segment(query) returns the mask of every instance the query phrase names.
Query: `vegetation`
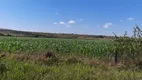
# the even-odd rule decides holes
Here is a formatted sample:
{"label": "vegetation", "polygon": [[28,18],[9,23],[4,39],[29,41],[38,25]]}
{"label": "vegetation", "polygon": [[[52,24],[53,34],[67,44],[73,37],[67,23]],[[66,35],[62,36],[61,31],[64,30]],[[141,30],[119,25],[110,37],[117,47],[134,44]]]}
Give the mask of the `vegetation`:
{"label": "vegetation", "polygon": [[134,36],[130,37],[126,37],[127,33],[126,32],[124,36],[120,37],[116,36],[115,34],[116,39],[114,40],[86,40],[68,39],[46,38],[39,38],[17,37],[0,37],[0,79],[3,80],[141,80],[142,78],[142,61],[141,57],[142,47],[142,32],[141,30],[137,25],[134,29]]}
{"label": "vegetation", "polygon": [[0,50],[1,52],[16,53],[38,53],[42,51],[44,52],[47,51],[51,51],[59,53],[78,53],[86,55],[97,56],[103,56],[110,55],[110,50],[111,52],[112,46],[111,48],[112,44],[111,41],[107,41],[101,40],[103,41],[95,40],[97,41],[89,40],[79,40],[63,39],[55,39],[39,38],[23,38],[7,37],[1,37],[0,40]]}
{"label": "vegetation", "polygon": [[128,69],[129,70],[124,70],[121,65],[117,66],[108,64],[111,62],[100,61],[99,59],[93,58],[88,58],[80,56],[72,55],[70,55],[56,54],[56,57],[52,58],[54,57],[44,59],[44,58],[38,55],[34,55],[16,54],[7,54],[5,57],[1,58],[0,65],[1,74],[0,76],[1,80],[42,80],[114,80],[140,80],[142,77],[142,72],[140,71]]}
{"label": "vegetation", "polygon": [[87,34],[82,35],[70,33],[71,34],[57,33],[59,34],[55,33],[48,33],[36,32],[32,32],[20,31],[5,29],[0,29],[0,36],[8,36],[23,37],[28,37],[43,38],[55,38],[70,39],[92,39],[90,40],[99,39],[110,39],[108,40],[113,39],[113,36],[109,36],[99,35],[85,35]]}

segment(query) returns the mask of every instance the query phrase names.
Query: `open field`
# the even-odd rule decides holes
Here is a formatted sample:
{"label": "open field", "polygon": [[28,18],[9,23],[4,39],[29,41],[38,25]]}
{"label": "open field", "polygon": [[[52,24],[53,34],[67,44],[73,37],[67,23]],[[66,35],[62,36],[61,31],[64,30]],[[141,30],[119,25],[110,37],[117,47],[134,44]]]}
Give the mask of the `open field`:
{"label": "open field", "polygon": [[[116,45],[117,43],[113,41],[107,40],[88,40],[66,39],[59,39],[51,38],[53,39],[43,38],[35,38],[5,37],[0,37],[0,69],[0,79],[3,80],[141,80],[142,78],[142,74],[141,69],[142,65],[141,63],[142,59],[140,58],[141,54],[141,47],[139,47],[139,43],[134,43],[136,44],[130,43],[123,43],[123,40],[120,44],[119,42],[120,45]],[[118,58],[118,62],[117,64],[114,62],[115,54],[119,54],[117,58]],[[138,53],[134,55],[133,54],[133,53]]]}
{"label": "open field", "polygon": [[142,0],[0,0],[0,80],[142,80],[142,25],[142,13],[141,9],[142,5]]}
{"label": "open field", "polygon": [[41,52],[52,51],[58,53],[72,53],[70,54],[74,53],[86,55],[97,56],[103,56],[110,55],[110,51],[113,49],[112,46],[113,45],[111,41],[107,40],[85,40],[69,39],[57,39],[41,38],[24,38],[8,37],[1,37],[0,40],[0,51],[4,52],[15,53],[37,53]]}

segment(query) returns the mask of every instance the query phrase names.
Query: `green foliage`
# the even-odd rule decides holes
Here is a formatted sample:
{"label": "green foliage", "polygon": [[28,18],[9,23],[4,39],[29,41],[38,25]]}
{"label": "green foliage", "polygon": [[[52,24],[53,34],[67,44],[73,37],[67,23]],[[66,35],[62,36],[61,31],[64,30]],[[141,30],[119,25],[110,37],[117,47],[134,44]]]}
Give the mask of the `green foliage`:
{"label": "green foliage", "polygon": [[0,79],[3,80],[34,80],[32,79],[36,80],[40,80],[41,76],[42,75],[46,72],[46,68],[44,66],[40,66],[35,64],[31,64],[30,62],[20,62],[16,60],[9,59],[5,59],[0,62],[2,62],[8,64],[4,66],[8,67],[7,68],[7,70],[4,69],[6,68],[1,68],[1,69],[3,72],[3,74],[0,74]]}
{"label": "green foliage", "polygon": [[102,41],[96,40],[84,40],[68,39],[56,39],[40,38],[23,38],[7,37],[1,37],[0,40],[0,50],[1,52],[18,53],[38,53],[47,51],[51,51],[59,53],[74,53],[86,55],[95,56],[101,56],[99,57],[103,56],[104,57],[110,55],[111,53],[113,43],[112,41],[108,41],[100,40]]}
{"label": "green foliage", "polygon": [[[115,34],[116,40],[112,41],[104,40],[88,40],[66,39],[57,39],[51,38],[53,39],[45,38],[27,38],[5,37],[0,37],[0,49],[1,53],[5,53],[0,55],[0,79],[3,80],[141,80],[142,78],[142,71],[141,73],[142,65],[142,32],[141,30],[137,25],[134,29],[134,35],[131,37],[127,37],[127,33],[126,32],[124,36],[118,38]],[[120,63],[120,68],[119,65],[114,65],[114,64],[111,66],[116,66],[115,68],[113,67],[108,66],[100,65],[101,61],[94,66],[91,66],[96,63],[94,62],[93,62],[89,64],[85,64],[82,59],[78,59],[77,57],[73,57],[65,58],[66,60],[65,61],[54,55],[54,57],[46,57],[46,59],[43,58],[47,55],[44,55],[43,57],[39,55],[34,58],[36,59],[30,59],[28,58],[33,58],[33,53],[37,53],[45,52],[49,51],[57,53],[77,54],[99,58],[101,60],[108,61],[114,57],[116,62]],[[22,60],[22,56],[17,58],[16,57],[12,58],[8,57],[7,52],[12,54],[21,53],[19,54],[24,54]],[[30,54],[26,60],[25,54]],[[109,66],[109,62],[107,63]],[[50,55],[49,53],[47,56]],[[103,61],[102,64],[104,64]],[[63,55],[65,54],[60,54]]]}
{"label": "green foliage", "polygon": [[126,32],[125,35],[122,37],[118,37],[116,36],[117,39],[115,41],[115,46],[114,44],[115,48],[114,51],[115,55],[117,55],[117,59],[118,57],[120,62],[121,60],[124,64],[128,64],[126,65],[131,67],[131,64],[133,64],[133,67],[136,67],[138,63],[140,67],[141,65],[142,67],[141,61],[142,63],[141,55],[142,57],[142,33],[141,29],[137,26],[135,27],[134,28],[134,35],[131,37],[126,37]]}
{"label": "green foliage", "polygon": [[142,76],[142,72],[138,71],[125,70],[121,70],[121,71],[117,69],[112,67],[112,68],[107,67],[103,66],[101,66],[91,67],[91,66],[79,63],[69,64],[64,63],[64,64],[48,66],[46,65],[36,64],[30,61],[20,61],[13,59],[5,59],[1,60],[2,63],[6,63],[8,65],[4,65],[7,67],[7,70],[4,70],[2,75],[1,73],[0,75],[0,79],[3,80],[141,80]]}

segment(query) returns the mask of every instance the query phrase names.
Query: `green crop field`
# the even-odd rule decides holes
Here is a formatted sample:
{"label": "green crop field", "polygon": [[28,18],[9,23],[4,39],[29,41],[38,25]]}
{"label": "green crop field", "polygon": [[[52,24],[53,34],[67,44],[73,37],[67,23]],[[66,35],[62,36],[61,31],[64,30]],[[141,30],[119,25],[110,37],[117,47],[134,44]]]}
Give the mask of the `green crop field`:
{"label": "green crop field", "polygon": [[106,40],[108,41],[102,40],[85,40],[69,39],[56,39],[40,38],[24,38],[8,37],[0,37],[0,50],[1,52],[18,53],[37,53],[47,51],[51,51],[59,53],[68,53],[75,54],[73,53],[80,54],[95,56],[105,56],[110,55],[113,48],[112,49],[113,45],[113,41]]}
{"label": "green crop field", "polygon": [[0,37],[0,80],[141,80],[142,78],[142,61],[141,57],[142,47],[142,42],[141,38],[133,38],[123,37],[117,40],[90,40],[72,39],[68,39],[46,38],[41,38],[19,37]]}

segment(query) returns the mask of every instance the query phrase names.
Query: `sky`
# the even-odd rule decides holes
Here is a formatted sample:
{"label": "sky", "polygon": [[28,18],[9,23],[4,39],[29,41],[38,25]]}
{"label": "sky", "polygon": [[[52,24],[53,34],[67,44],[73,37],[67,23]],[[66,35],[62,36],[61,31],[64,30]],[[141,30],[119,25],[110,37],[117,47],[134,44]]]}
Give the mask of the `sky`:
{"label": "sky", "polygon": [[40,32],[61,33],[70,33],[81,34],[102,35],[113,35],[112,32],[114,32],[118,35],[123,35],[126,30],[128,33],[128,35],[132,35],[134,25],[138,25],[141,29],[142,25],[142,0],[0,0],[0,28],[12,29],[16,30],[29,31]]}

